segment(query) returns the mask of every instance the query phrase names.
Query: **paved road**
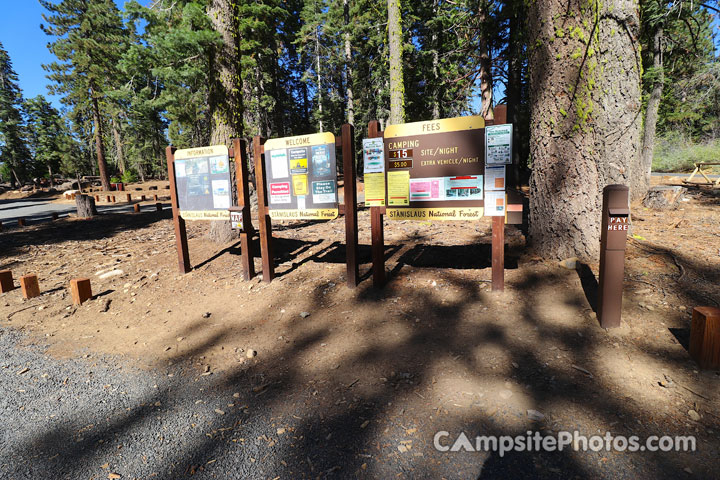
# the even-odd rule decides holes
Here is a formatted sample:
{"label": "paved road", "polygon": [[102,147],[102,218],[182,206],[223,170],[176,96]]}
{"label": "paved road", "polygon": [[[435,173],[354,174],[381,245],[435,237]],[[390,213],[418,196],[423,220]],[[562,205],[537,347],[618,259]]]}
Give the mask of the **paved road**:
{"label": "paved road", "polygon": [[[60,218],[67,217],[69,213],[75,213],[76,209],[75,205],[71,203],[52,203],[51,199],[43,198],[28,198],[24,199],[16,199],[0,200],[0,222],[6,223],[10,225],[16,222],[18,218],[25,217],[28,224],[37,223],[51,220],[52,212],[57,212]],[[97,207],[99,213],[118,213],[131,211],[132,207],[126,203],[119,203],[112,205],[107,205],[99,204]]]}

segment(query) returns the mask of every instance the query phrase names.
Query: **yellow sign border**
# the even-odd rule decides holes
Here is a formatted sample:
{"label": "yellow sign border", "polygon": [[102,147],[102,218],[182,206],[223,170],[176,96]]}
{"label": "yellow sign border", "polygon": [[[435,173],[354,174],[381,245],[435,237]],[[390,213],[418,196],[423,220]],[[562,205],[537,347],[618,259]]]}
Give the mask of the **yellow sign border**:
{"label": "yellow sign border", "polygon": [[268,139],[264,145],[265,151],[285,149],[297,147],[303,147],[330,144],[335,145],[335,137],[333,133],[329,132],[323,132],[314,134]]}
{"label": "yellow sign border", "polygon": [[[482,220],[484,217],[484,207],[439,207],[437,208],[386,208],[386,215],[389,220],[398,221],[402,220],[417,221],[439,221],[460,220],[464,221],[473,220]],[[471,216],[462,216],[458,213],[462,211],[475,214]],[[437,217],[430,217],[429,212],[436,212]]]}
{"label": "yellow sign border", "polygon": [[485,121],[482,116],[466,116],[459,117],[400,124],[387,126],[384,132],[384,138],[414,136],[477,129],[481,129],[485,127]]}
{"label": "yellow sign border", "polygon": [[210,146],[176,150],[174,154],[175,160],[181,160],[209,156],[218,156],[220,155],[229,156],[229,150],[227,146],[223,145],[216,145],[214,146]]}

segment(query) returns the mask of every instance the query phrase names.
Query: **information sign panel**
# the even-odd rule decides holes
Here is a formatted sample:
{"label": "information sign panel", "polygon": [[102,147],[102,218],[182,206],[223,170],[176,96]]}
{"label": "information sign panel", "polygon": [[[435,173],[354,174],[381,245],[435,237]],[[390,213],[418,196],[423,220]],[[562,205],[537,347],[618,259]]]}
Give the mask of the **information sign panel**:
{"label": "information sign panel", "polygon": [[272,219],[286,220],[293,219],[332,219],[338,217],[337,171],[335,149],[335,136],[331,133],[327,132],[300,136],[266,140],[265,146],[265,167],[269,214]]}
{"label": "information sign panel", "polygon": [[227,147],[221,145],[177,150],[174,155],[174,170],[180,216],[186,220],[230,220],[230,215],[228,209],[232,203],[231,178],[229,166],[229,156]]}

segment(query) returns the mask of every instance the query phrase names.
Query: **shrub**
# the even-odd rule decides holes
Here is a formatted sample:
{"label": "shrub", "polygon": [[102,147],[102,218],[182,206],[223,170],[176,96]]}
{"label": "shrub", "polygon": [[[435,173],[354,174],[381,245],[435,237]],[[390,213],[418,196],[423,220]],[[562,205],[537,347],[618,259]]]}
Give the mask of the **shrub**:
{"label": "shrub", "polygon": [[138,179],[137,175],[134,171],[130,170],[127,170],[123,173],[122,178],[122,182],[127,184],[130,183],[136,182]]}
{"label": "shrub", "polygon": [[669,132],[665,136],[657,138],[654,153],[652,170],[659,172],[688,172],[693,170],[694,166],[693,164],[699,162],[720,162],[720,139],[715,139],[701,143],[695,143],[676,132]]}

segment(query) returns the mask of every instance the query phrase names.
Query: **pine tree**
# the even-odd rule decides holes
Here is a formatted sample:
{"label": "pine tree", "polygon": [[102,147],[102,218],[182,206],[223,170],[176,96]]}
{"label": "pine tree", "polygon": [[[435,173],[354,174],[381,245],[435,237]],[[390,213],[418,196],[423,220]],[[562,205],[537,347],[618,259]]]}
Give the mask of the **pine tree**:
{"label": "pine tree", "polygon": [[8,176],[14,189],[16,183],[22,184],[22,180],[26,178],[28,163],[31,158],[23,136],[22,99],[22,94],[18,84],[18,77],[12,66],[11,60],[8,53],[0,42],[0,164],[5,172],[2,176]]}
{"label": "pine tree", "polygon": [[49,12],[42,16],[48,24],[40,27],[46,34],[57,37],[55,41],[49,44],[49,49],[59,60],[43,67],[51,73],[47,77],[55,83],[50,88],[51,93],[63,95],[62,102],[76,110],[76,115],[89,111],[92,119],[98,169],[103,188],[109,189],[109,177],[103,141],[104,114],[102,106],[117,71],[117,64],[126,46],[127,38],[120,14],[113,0],[63,0],[57,5],[47,0],[40,0],[41,5]]}
{"label": "pine tree", "polygon": [[62,164],[65,157],[69,152],[72,140],[69,136],[67,127],[59,113],[41,94],[25,101],[23,106],[26,118],[26,134],[32,155],[33,161],[33,176],[46,176],[52,181],[53,175],[59,173]]}

